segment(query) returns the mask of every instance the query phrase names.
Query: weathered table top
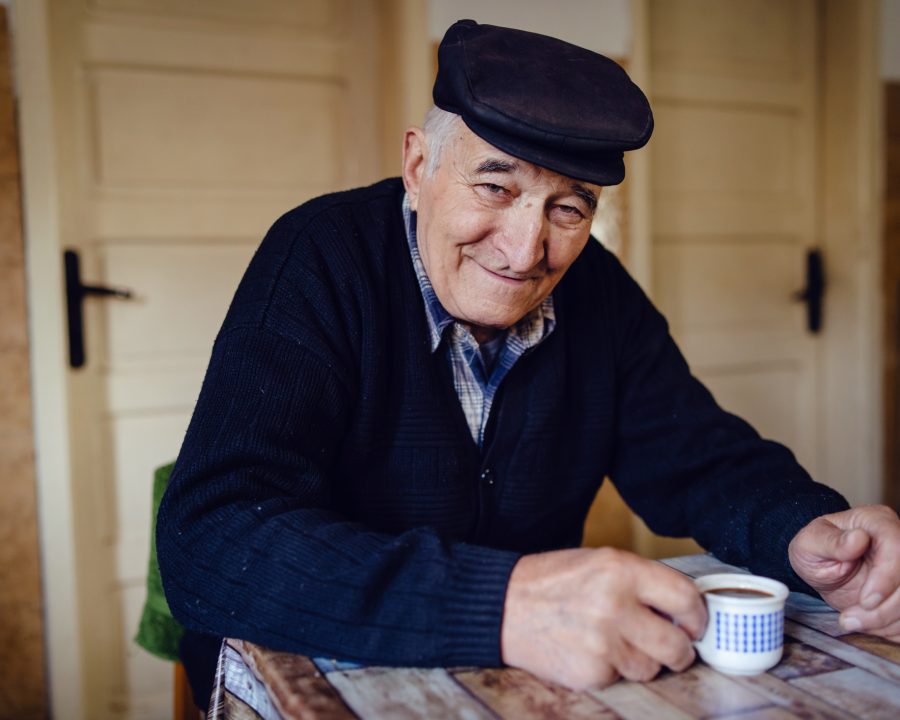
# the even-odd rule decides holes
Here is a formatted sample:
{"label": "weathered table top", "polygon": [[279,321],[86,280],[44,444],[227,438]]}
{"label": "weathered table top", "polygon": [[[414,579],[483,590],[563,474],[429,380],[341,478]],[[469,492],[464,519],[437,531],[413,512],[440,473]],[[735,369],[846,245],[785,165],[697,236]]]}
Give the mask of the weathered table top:
{"label": "weathered table top", "polygon": [[[760,676],[736,677],[722,675],[699,662],[683,673],[664,673],[650,683],[619,682],[606,689],[578,693],[544,682],[521,670],[464,668],[435,669],[363,667],[269,650],[249,643],[229,639],[223,646],[209,718],[293,719],[500,718],[505,720],[603,718],[684,720],[710,717],[746,720],[775,719],[900,718],[900,645],[861,634],[844,632],[837,623],[837,613],[813,598],[792,593],[786,608],[784,657],[778,666]],[[691,576],[739,571],[704,554],[669,559],[663,562]]]}

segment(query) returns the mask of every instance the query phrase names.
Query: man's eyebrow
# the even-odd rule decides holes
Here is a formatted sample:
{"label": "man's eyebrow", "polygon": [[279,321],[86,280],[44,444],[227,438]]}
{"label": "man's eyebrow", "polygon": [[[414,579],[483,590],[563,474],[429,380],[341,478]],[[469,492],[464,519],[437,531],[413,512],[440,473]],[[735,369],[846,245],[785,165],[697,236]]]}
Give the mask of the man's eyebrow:
{"label": "man's eyebrow", "polygon": [[[487,158],[478,165],[475,170],[475,174],[504,173],[511,173],[519,169],[519,165],[514,161],[496,158]],[[592,214],[595,212],[598,202],[596,194],[580,183],[574,182],[570,186],[571,190],[580,198],[584,201]]]}
{"label": "man's eyebrow", "polygon": [[480,163],[475,170],[476,174],[497,173],[510,173],[516,171],[519,167],[516,162],[501,159],[489,158]]}
{"label": "man's eyebrow", "polygon": [[589,208],[591,213],[593,214],[597,207],[597,196],[590,190],[584,186],[578,183],[571,183],[571,190],[585,202]]}

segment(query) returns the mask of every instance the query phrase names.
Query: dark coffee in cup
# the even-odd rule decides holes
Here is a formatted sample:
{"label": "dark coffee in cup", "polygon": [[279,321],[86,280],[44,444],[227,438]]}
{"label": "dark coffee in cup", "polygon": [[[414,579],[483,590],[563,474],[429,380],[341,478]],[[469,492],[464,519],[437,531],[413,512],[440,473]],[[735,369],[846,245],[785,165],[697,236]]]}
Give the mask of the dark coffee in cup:
{"label": "dark coffee in cup", "polygon": [[726,587],[724,588],[716,588],[705,591],[706,594],[710,594],[719,595],[727,597],[740,598],[770,598],[775,596],[771,593],[761,590],[748,588]]}

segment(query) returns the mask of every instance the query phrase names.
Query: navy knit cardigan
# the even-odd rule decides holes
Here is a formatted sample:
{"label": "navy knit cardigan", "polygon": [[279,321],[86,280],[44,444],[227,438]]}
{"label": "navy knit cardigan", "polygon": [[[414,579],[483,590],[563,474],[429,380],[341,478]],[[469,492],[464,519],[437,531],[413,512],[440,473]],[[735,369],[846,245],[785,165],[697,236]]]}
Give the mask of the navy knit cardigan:
{"label": "navy knit cardigan", "polygon": [[482,450],[472,441],[443,352],[431,353],[422,298],[409,255],[401,212],[402,185],[397,179],[313,200],[281,218],[266,236],[241,283],[213,348],[210,365],[157,522],[158,556],[168,600],[175,617],[194,632],[241,638],[279,649],[366,662],[417,665],[499,665],[501,620],[508,575],[520,554],[579,545],[585,515],[605,475],[612,479],[626,501],[656,533],[692,537],[723,560],[799,585],[786,560],[787,543],[810,518],[847,507],[840,495],[812,481],[783,446],[762,440],[747,423],[720,410],[707,390],[692,377],[661,316],[613,256],[592,240],[554,291],[558,325],[549,339],[522,358],[504,381],[493,406]]}

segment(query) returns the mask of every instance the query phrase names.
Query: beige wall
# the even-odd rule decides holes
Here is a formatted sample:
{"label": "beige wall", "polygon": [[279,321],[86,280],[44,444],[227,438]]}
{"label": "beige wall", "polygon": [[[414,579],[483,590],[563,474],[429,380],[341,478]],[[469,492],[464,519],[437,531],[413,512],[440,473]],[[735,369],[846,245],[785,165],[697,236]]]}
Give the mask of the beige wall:
{"label": "beige wall", "polygon": [[0,558],[0,668],[0,718],[23,720],[45,716],[41,587],[37,532],[33,441],[32,437],[29,366],[29,349],[25,302],[25,275],[21,220],[19,173],[14,99],[11,82],[7,9],[0,6],[0,379]]}
{"label": "beige wall", "polygon": [[528,31],[550,35],[615,58],[624,58],[630,55],[632,40],[632,0],[558,0],[552,3],[533,0],[438,0],[428,0],[428,23],[431,39],[439,41],[452,23],[460,19],[473,19],[480,23],[509,26]]}

